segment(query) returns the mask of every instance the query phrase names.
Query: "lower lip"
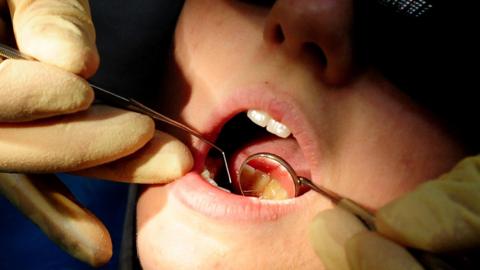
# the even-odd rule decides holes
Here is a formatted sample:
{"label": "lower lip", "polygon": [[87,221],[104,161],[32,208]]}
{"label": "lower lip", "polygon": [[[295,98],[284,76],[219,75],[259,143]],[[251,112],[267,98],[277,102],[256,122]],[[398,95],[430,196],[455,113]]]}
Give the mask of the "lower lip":
{"label": "lower lip", "polygon": [[276,220],[296,210],[308,200],[309,200],[311,191],[297,198],[279,201],[263,200],[251,197],[245,197],[229,193],[212,186],[208,183],[196,172],[192,172],[170,184],[173,196],[188,207],[208,217],[230,221],[237,221],[260,222]]}

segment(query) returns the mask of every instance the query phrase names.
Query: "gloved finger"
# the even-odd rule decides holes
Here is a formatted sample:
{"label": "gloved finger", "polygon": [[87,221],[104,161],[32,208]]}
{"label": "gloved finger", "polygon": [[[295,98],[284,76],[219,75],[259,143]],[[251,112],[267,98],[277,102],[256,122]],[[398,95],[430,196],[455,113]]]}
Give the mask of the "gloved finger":
{"label": "gloved finger", "polygon": [[406,249],[391,241],[382,237],[376,233],[368,231],[364,231],[356,234],[346,241],[345,248],[347,260],[351,270],[369,270],[373,269],[380,270],[419,270],[424,269]]}
{"label": "gloved finger", "polygon": [[53,175],[34,175],[10,174],[0,173],[0,192],[33,222],[53,241],[64,250],[76,258],[93,266],[99,266],[104,264],[109,261],[112,255],[112,244],[109,233],[103,224],[91,213],[86,209],[79,205],[65,186]]}
{"label": "gloved finger", "polygon": [[366,230],[365,226],[354,216],[341,208],[336,207],[332,209],[320,212],[314,219],[310,225],[309,232],[310,240],[316,253],[325,265],[326,269],[333,270],[346,270],[350,269],[347,262],[345,250],[345,244],[353,235]]}
{"label": "gloved finger", "polygon": [[395,241],[404,245],[435,252],[440,252],[465,249],[480,246],[480,156],[464,159],[450,172],[443,175],[437,180],[426,182],[410,193],[380,209],[376,217],[376,225],[380,233]]}
{"label": "gloved finger", "polygon": [[159,131],[157,131],[152,139],[141,149],[131,155],[112,162],[78,171],[72,172],[75,174],[97,178],[136,183],[147,183],[164,184],[172,181],[187,173],[193,166],[193,159],[189,150],[182,142],[170,135]]}
{"label": "gloved finger", "polygon": [[38,62],[21,60],[12,60],[8,59],[0,63],[0,122],[8,122],[29,121],[35,119],[48,117],[55,115],[77,112],[82,110],[86,110],[90,105],[94,98],[93,91],[85,80],[71,73],[55,67]]}
{"label": "gloved finger", "polygon": [[95,31],[91,18],[88,0],[7,0],[9,6],[13,24],[13,28],[18,46],[21,51],[43,62],[51,64],[71,72],[87,78],[94,74],[98,67],[99,63],[99,58],[97,49],[95,43]]}
{"label": "gloved finger", "polygon": [[144,115],[115,108],[101,105],[94,105],[89,110],[73,114],[60,116],[23,123],[0,124],[0,168],[5,172],[28,172],[39,173],[72,171],[94,166],[115,160],[133,153],[146,144],[154,135],[154,123],[152,119]]}

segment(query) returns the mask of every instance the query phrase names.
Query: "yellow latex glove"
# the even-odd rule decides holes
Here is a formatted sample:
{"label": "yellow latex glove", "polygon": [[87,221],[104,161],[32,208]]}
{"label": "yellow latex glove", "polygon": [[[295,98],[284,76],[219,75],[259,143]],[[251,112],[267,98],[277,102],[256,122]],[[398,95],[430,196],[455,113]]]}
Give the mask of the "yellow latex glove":
{"label": "yellow latex glove", "polygon": [[[0,14],[11,14],[12,22],[8,23],[7,18],[0,19],[0,42],[9,43],[15,40],[19,48],[22,52],[35,58],[40,61],[6,60],[0,63],[0,171],[37,173],[77,171],[107,163],[132,154],[144,146],[150,148],[142,154],[142,162],[132,158],[122,160],[118,165],[103,167],[93,171],[89,169],[85,174],[94,175],[99,178],[135,182],[167,182],[181,175],[190,169],[192,162],[189,151],[179,141],[164,133],[155,133],[153,120],[146,116],[110,107],[97,105],[88,109],[93,99],[93,91],[82,77],[86,78],[95,72],[100,62],[95,43],[95,31],[91,20],[88,0],[71,0],[67,1],[55,0],[0,0]],[[147,145],[153,138],[154,142]],[[7,27],[11,24],[13,29]]]}
{"label": "yellow latex glove", "polygon": [[111,255],[111,241],[107,232],[99,220],[79,205],[55,177],[47,175],[25,175],[16,173],[45,173],[77,171],[81,174],[121,181],[159,183],[168,182],[186,173],[192,166],[193,162],[190,152],[181,142],[165,133],[155,131],[152,119],[140,114],[100,105],[90,106],[94,98],[93,92],[85,79],[94,74],[99,64],[99,58],[95,43],[95,33],[87,0],[0,0],[0,42],[17,45],[20,51],[37,59],[39,61],[10,60],[0,59],[0,173],[0,192],[30,218],[54,241],[77,258],[96,266],[106,263]]}
{"label": "yellow latex glove", "polygon": [[[74,257],[92,266],[100,266],[109,261],[112,255],[112,243],[108,231],[101,221],[85,208],[78,204],[74,197],[63,184],[62,182],[53,175],[36,175],[10,174],[2,173],[0,176],[0,194],[2,194],[27,217],[33,222],[53,241],[60,247]],[[1,222],[8,222],[7,219]],[[1,243],[5,245],[9,243]]]}
{"label": "yellow latex glove", "polygon": [[412,247],[433,252],[453,252],[480,247],[480,156],[474,156],[463,160],[451,171],[438,179],[426,182],[413,191],[381,208],[377,213],[375,222],[378,232],[368,232],[355,217],[341,209],[337,208],[323,212],[316,216],[310,227],[310,235],[314,249],[328,269],[423,269],[403,246]]}

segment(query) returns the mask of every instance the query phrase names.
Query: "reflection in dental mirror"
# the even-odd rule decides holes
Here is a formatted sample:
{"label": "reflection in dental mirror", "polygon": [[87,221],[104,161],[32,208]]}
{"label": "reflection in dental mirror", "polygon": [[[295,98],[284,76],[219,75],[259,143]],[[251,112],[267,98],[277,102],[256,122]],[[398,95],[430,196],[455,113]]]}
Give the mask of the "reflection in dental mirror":
{"label": "reflection in dental mirror", "polygon": [[330,199],[333,203],[357,216],[371,229],[375,228],[373,214],[368,210],[350,199],[341,197],[341,196],[329,190],[315,184],[310,180],[304,177],[297,176],[293,168],[284,160],[280,156],[270,153],[258,153],[250,156],[244,161],[240,167],[235,187],[243,196],[248,196],[257,197],[261,199],[276,200],[280,200],[294,198],[300,195],[303,188],[308,188]]}
{"label": "reflection in dental mirror", "polygon": [[297,176],[293,168],[284,160],[280,156],[270,153],[258,153],[250,156],[244,161],[240,167],[235,187],[244,196],[250,196],[257,197],[261,199],[280,200],[294,198],[300,195],[302,188],[306,187],[328,198],[334,203],[357,216],[370,228],[375,228],[373,214],[368,210],[350,199],[344,198],[329,190],[315,184],[310,180],[304,177]]}
{"label": "reflection in dental mirror", "polygon": [[257,153],[247,158],[242,164],[239,170],[238,176],[238,180],[236,183],[237,188],[242,195],[257,197],[261,199],[280,200],[297,197],[299,186],[299,180],[291,166],[278,156],[270,153]]}
{"label": "reflection in dental mirror", "polygon": [[261,152],[249,156],[241,165],[237,175],[237,180],[234,185],[238,192],[244,196],[253,196],[262,199],[279,200],[297,197],[303,192],[300,190],[311,189],[330,199],[335,203],[345,199],[331,191],[316,185],[310,180],[301,176],[297,176],[294,170],[284,159],[277,155],[271,153]]}

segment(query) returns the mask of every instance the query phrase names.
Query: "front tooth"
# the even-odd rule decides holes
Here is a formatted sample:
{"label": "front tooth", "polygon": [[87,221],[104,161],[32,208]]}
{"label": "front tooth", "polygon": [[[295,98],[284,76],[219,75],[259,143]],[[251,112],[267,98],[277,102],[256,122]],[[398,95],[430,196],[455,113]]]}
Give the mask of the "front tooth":
{"label": "front tooth", "polygon": [[265,112],[257,110],[248,110],[247,115],[250,120],[256,124],[262,127],[265,127],[271,119],[271,117]]}
{"label": "front tooth", "polygon": [[267,125],[267,131],[268,131],[278,136],[283,138],[287,138],[291,133],[287,126],[273,119],[270,119]]}
{"label": "front tooth", "polygon": [[265,112],[257,110],[247,110],[247,115],[250,120],[256,124],[262,127],[266,127],[267,131],[268,131],[282,138],[287,138],[291,133],[287,126],[273,119],[270,115]]}

